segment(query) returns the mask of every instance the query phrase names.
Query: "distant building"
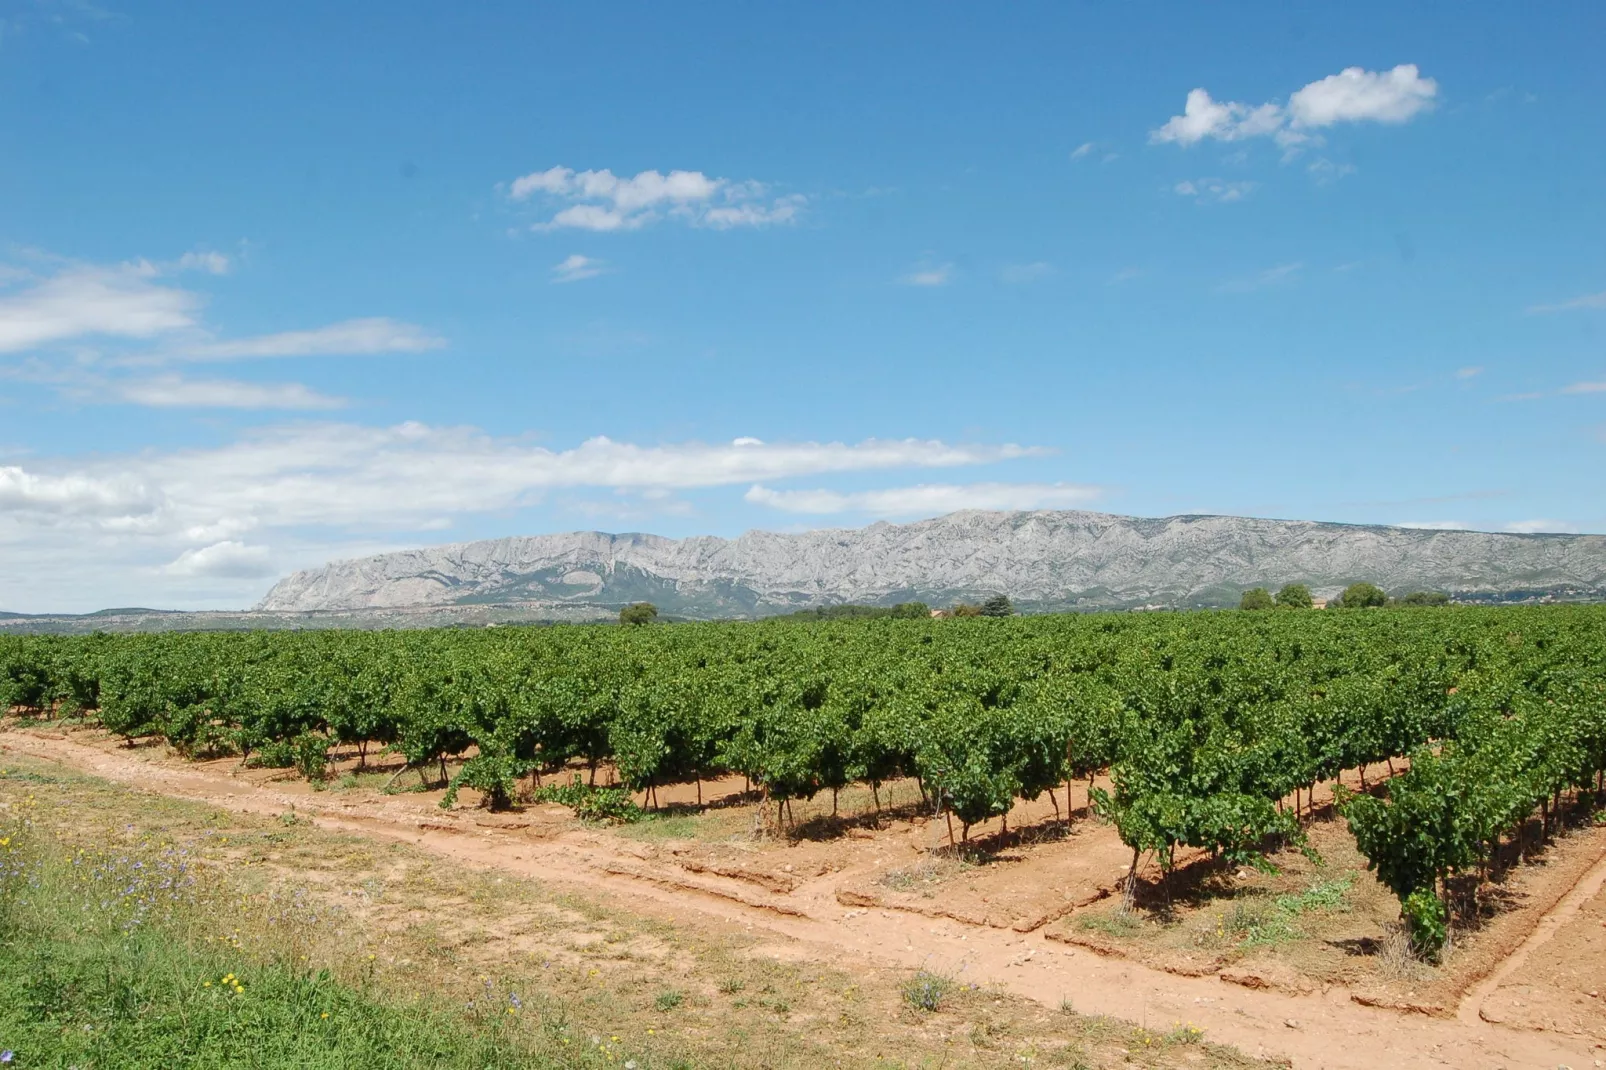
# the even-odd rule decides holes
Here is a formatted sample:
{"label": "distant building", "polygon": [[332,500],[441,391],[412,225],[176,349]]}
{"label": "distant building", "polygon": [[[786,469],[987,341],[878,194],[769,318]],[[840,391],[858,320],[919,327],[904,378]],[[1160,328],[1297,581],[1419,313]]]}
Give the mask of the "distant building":
{"label": "distant building", "polygon": [[1328,599],[1320,597],[1313,597],[1312,602],[1312,609],[1325,609],[1328,605]]}
{"label": "distant building", "polygon": [[932,619],[940,619],[951,618],[953,615],[951,611],[946,609],[932,609],[929,614]]}

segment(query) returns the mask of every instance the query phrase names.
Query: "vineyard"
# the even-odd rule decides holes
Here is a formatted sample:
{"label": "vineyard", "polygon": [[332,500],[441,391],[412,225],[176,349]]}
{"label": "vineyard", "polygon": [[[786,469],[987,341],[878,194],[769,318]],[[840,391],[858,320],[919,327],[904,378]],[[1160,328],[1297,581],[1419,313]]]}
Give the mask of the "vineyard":
{"label": "vineyard", "polygon": [[186,756],[231,755],[320,777],[332,747],[403,755],[408,768],[449,780],[447,803],[471,787],[494,809],[511,805],[546,778],[603,769],[650,801],[656,788],[733,775],[747,778],[773,825],[785,827],[789,802],[864,784],[879,805],[882,784],[913,778],[929,810],[957,824],[957,837],[1027,801],[1106,773],[1110,786],[1091,795],[1132,853],[1132,874],[1149,855],[1167,869],[1184,846],[1244,864],[1262,864],[1270,850],[1303,843],[1302,820],[1317,787],[1373,765],[1398,763],[1398,774],[1336,797],[1361,852],[1399,901],[1418,948],[1432,956],[1458,911],[1467,909],[1504,845],[1546,835],[1567,809],[1598,804],[1606,755],[1606,610],[1586,606],[1089,616],[380,632],[232,633],[0,638],[0,705],[25,717],[81,715],[130,740],[157,736]]}

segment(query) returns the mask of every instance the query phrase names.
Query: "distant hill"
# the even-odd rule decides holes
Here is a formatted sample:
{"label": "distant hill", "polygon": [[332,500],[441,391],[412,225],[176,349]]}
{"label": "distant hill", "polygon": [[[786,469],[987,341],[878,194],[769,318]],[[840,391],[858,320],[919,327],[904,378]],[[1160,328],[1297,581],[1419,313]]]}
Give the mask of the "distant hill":
{"label": "distant hill", "polygon": [[531,614],[561,620],[608,615],[627,602],[651,601],[668,613],[689,617],[753,617],[841,603],[884,605],[914,600],[942,605],[1004,592],[1024,611],[1233,605],[1246,588],[1303,581],[1321,596],[1363,579],[1396,593],[1440,589],[1461,600],[1606,599],[1606,536],[1482,533],[1200,515],[1142,518],[1079,511],[965,512],[907,524],[789,534],[754,531],[733,539],[583,532],[497,539],[379,555],[298,572],[278,582],[257,607],[260,612],[301,613],[444,610],[519,606]]}

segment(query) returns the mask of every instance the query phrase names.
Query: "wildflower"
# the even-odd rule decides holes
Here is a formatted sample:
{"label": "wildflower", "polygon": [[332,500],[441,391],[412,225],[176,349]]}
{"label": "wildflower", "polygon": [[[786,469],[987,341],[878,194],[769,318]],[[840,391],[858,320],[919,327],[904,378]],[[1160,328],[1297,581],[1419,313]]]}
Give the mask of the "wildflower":
{"label": "wildflower", "polygon": [[329,1012],[324,1012],[319,1016],[323,1019],[329,1019]]}
{"label": "wildflower", "polygon": [[7,1049],[0,1052],[0,1064],[8,1064],[12,1062],[14,1058],[14,1051]]}

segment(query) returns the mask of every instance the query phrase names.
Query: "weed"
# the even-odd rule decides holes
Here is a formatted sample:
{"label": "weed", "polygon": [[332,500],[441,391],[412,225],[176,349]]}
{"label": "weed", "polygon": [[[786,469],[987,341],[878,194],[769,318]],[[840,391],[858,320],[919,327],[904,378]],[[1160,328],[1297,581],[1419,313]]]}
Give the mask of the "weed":
{"label": "weed", "polygon": [[684,995],[677,990],[670,989],[659,993],[654,1001],[655,1008],[662,1012],[667,1012],[681,1006],[684,1001]]}
{"label": "weed", "polygon": [[721,993],[729,995],[742,991],[746,986],[745,980],[735,977],[727,977],[720,980],[717,987]]}
{"label": "weed", "polygon": [[549,785],[536,790],[532,798],[538,802],[550,802],[569,807],[584,821],[611,824],[627,824],[639,821],[644,815],[625,789],[595,786],[584,783],[579,774],[575,774],[568,785]]}
{"label": "weed", "polygon": [[952,982],[946,978],[926,970],[920,970],[902,987],[903,998],[908,1005],[924,1012],[935,1012],[940,1009],[943,999],[952,987]]}

